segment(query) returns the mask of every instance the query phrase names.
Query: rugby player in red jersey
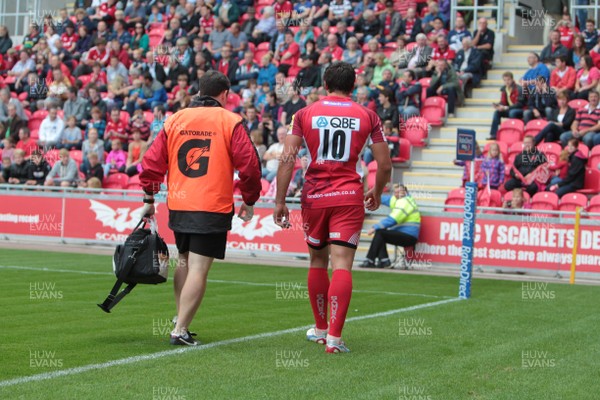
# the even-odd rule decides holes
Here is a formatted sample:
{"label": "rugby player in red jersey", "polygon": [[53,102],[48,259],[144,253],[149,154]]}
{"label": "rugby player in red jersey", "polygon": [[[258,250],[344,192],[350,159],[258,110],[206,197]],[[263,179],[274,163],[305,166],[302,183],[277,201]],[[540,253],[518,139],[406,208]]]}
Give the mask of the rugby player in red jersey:
{"label": "rugby player in red jersey", "polygon": [[[326,97],[297,112],[293,117],[280,161],[277,178],[276,207],[274,211],[275,223],[283,227],[290,227],[289,212],[285,202],[285,195],[291,179],[297,154],[303,143],[308,150],[309,160],[301,200],[303,226],[310,255],[310,266],[308,274],[308,293],[316,325],[307,332],[307,339],[325,345],[328,353],[348,352],[341,335],[352,293],[352,279],[351,270],[363,223],[366,208],[371,211],[376,210],[380,205],[382,191],[390,179],[391,165],[389,148],[382,131],[381,121],[376,113],[350,100],[355,81],[355,71],[349,63],[335,61],[324,73],[324,85],[328,93]],[[369,139],[374,157],[378,164],[375,187],[364,195],[361,171],[360,156]],[[333,271],[330,282],[327,269],[330,257]],[[330,316],[327,320],[328,305]]]}

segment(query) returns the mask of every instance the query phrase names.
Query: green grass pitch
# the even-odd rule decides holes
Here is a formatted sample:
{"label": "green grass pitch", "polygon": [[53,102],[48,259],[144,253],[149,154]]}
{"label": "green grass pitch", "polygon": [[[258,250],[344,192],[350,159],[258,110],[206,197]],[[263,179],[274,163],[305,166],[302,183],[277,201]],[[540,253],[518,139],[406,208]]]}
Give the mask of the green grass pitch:
{"label": "green grass pitch", "polygon": [[[600,399],[598,287],[474,279],[470,301],[446,301],[457,296],[458,278],[354,271],[354,292],[343,336],[352,353],[332,355],[324,353],[324,346],[305,341],[305,327],[313,322],[305,287],[306,269],[264,266],[223,263],[213,265],[205,300],[191,327],[206,346],[180,349],[168,344],[169,322],[174,313],[171,282],[156,286],[140,285],[108,315],[97,307],[114,283],[110,257],[82,254],[3,250],[0,259],[0,304],[2,311],[0,335],[0,399],[443,399]],[[41,374],[50,379],[30,380]]]}

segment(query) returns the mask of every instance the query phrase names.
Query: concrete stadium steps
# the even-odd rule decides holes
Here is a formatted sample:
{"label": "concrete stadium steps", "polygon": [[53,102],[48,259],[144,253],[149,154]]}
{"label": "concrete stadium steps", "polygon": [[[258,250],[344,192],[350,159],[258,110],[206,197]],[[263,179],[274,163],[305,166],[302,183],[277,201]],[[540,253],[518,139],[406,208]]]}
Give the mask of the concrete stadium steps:
{"label": "concrete stadium steps", "polygon": [[473,89],[473,97],[469,99],[465,99],[466,104],[468,104],[468,101],[483,100],[489,100],[492,102],[498,102],[500,98],[500,87],[493,87],[495,88],[488,87],[482,88],[484,87],[481,87]]}
{"label": "concrete stadium steps", "polygon": [[502,81],[502,76],[507,70],[511,72],[512,72],[516,79],[524,75],[527,70],[526,68],[520,68],[518,69],[512,68],[505,70],[498,68],[499,69],[495,69],[488,71],[488,79],[497,80]]}
{"label": "concrete stadium steps", "polygon": [[[455,149],[456,135],[457,131],[457,127],[449,126],[445,126],[447,127],[442,127],[438,134],[437,133],[438,137],[430,136],[430,148],[434,145],[439,143],[443,147],[449,146],[453,149]],[[490,118],[490,124],[483,124],[479,126],[469,126],[468,129],[472,129],[476,131],[476,137],[479,142],[484,141],[489,135],[491,122]],[[437,142],[437,140],[444,140],[441,142]],[[452,145],[448,145],[449,142]]]}
{"label": "concrete stadium steps", "polygon": [[494,110],[491,106],[489,107],[459,107],[455,109],[456,118],[461,119],[480,119],[487,120],[491,123],[493,116]]}
{"label": "concrete stadium steps", "polygon": [[525,53],[526,54],[532,51],[534,51],[540,53],[542,50],[544,46],[542,45],[536,45],[538,46],[530,45],[509,45],[507,49],[508,51],[509,52],[505,54]]}

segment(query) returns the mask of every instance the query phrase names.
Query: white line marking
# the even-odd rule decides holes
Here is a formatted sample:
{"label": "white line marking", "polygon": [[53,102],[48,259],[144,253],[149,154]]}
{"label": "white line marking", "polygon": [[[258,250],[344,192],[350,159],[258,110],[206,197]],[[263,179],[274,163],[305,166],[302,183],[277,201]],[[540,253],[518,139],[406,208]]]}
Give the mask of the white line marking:
{"label": "white line marking", "polygon": [[[74,375],[94,370],[104,369],[116,366],[131,364],[143,361],[153,360],[173,355],[194,351],[198,351],[261,339],[284,335],[290,333],[294,333],[311,328],[314,325],[307,325],[299,327],[235,338],[219,341],[198,346],[190,346],[148,354],[129,357],[96,364],[92,364],[56,371],[21,377],[3,381],[0,381],[0,387],[7,387],[27,383],[52,379],[64,376]],[[433,307],[461,300],[458,298],[452,298],[434,302],[421,304],[393,310],[348,318],[345,323],[376,318]]]}
{"label": "white line marking", "polygon": [[[0,265],[0,269],[28,270],[33,271],[69,273],[92,275],[109,275],[114,276],[113,272],[101,272],[77,270],[56,269],[41,267],[11,266],[4,266]],[[361,293],[380,294],[404,296],[408,296],[428,298],[454,298],[450,296],[443,296],[426,294],[397,292],[366,290],[354,289],[352,293]],[[227,284],[235,284],[251,286],[259,286],[276,288],[276,283],[246,282],[247,281],[228,280],[208,279],[208,282]],[[299,285],[294,287],[293,289],[307,289],[306,286]]]}

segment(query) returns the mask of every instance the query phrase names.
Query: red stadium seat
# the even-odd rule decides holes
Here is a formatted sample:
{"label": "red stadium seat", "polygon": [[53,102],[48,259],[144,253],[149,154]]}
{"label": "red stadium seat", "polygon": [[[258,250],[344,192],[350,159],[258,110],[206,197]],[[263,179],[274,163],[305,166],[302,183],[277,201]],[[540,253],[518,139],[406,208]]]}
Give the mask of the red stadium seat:
{"label": "red stadium seat", "polygon": [[589,148],[582,142],[580,142],[578,147],[578,151],[579,149],[587,159],[589,156]]}
{"label": "red stadium seat", "polygon": [[[600,214],[600,195],[596,195],[590,199],[588,208],[586,210],[587,212]],[[592,216],[589,218],[600,220],[600,216]]]}
{"label": "red stadium seat", "polygon": [[153,31],[148,34],[150,47],[155,47],[161,44],[162,40],[163,40],[164,32],[157,32]]}
{"label": "red stadium seat", "polygon": [[82,151],[80,150],[71,150],[70,153],[70,157],[76,162],[78,166],[82,163],[83,157]]}
{"label": "red stadium seat", "polygon": [[124,173],[115,173],[111,174],[104,178],[103,183],[103,188],[108,189],[124,189],[127,187],[129,179],[128,175]]}
{"label": "red stadium seat", "polygon": [[27,92],[23,92],[18,95],[18,99],[21,101],[25,101],[27,99],[28,95],[28,93]]}
{"label": "red stadium seat", "polygon": [[545,120],[540,119],[536,119],[528,122],[524,129],[524,136],[529,135],[535,136],[536,135],[549,123]]}
{"label": "red stadium seat", "polygon": [[411,52],[417,45],[417,43],[415,42],[410,42],[412,43],[408,43],[405,47],[405,49],[409,52]]}
{"label": "red stadium seat", "polygon": [[133,177],[129,178],[126,188],[128,190],[141,190],[142,188],[140,183],[140,179],[139,175],[134,175]]}
{"label": "red stadium seat", "polygon": [[[584,194],[578,193],[568,193],[561,197],[559,205],[559,211],[576,211],[576,207],[586,208],[588,202],[587,198]],[[567,217],[571,217],[574,215],[564,215]]]}
{"label": "red stadium seat", "polygon": [[154,115],[152,111],[146,110],[148,111],[144,111],[144,116],[146,121],[150,124],[151,124],[154,118]]}
{"label": "red stadium seat", "polygon": [[541,143],[537,146],[538,150],[539,150],[545,154],[549,162],[554,163],[558,162],[562,149],[559,143]]}
{"label": "red stadium seat", "polygon": [[77,79],[81,81],[83,85],[83,87],[86,87],[91,81],[92,80],[92,76],[90,75],[80,75]]}
{"label": "red stadium seat", "polygon": [[501,123],[500,127],[497,133],[497,140],[504,142],[508,144],[513,143],[518,141],[522,141],[524,134],[524,125],[523,121],[516,119],[507,119]]}
{"label": "red stadium seat", "polygon": [[600,170],[595,169],[591,168],[586,168],[585,174],[584,187],[583,189],[577,191],[578,193],[591,194],[596,194],[600,193]]}
{"label": "red stadium seat", "polygon": [[254,53],[254,62],[260,65],[261,65],[261,60],[264,55],[269,53],[269,50],[263,50],[257,49]]}
{"label": "red stadium seat", "polygon": [[425,101],[427,97],[427,93],[426,95],[427,90],[430,86],[431,78],[423,78],[418,81],[421,85],[422,86],[421,97],[421,103],[423,104]]}
{"label": "red stadium seat", "polygon": [[231,111],[232,111],[240,105],[241,101],[241,97],[237,94],[233,92],[230,92],[227,98],[227,102],[225,106],[225,108]]}
{"label": "red stadium seat", "polygon": [[39,139],[39,129],[35,128],[37,129],[30,129],[30,138],[35,141],[37,142]]}
{"label": "red stadium seat", "polygon": [[59,154],[59,150],[55,149],[51,149],[53,150],[48,150],[45,155],[46,161],[52,166],[58,161],[60,157]]}
{"label": "red stadium seat", "polygon": [[405,139],[409,141],[413,146],[419,147],[423,147],[427,145],[427,140],[429,132],[430,127],[427,119],[422,117],[410,117],[405,123],[401,124],[400,137]]}
{"label": "red stadium seat", "polygon": [[488,195],[487,190],[485,187],[477,192],[477,206],[488,207],[502,207],[502,195],[499,191],[491,188]]}
{"label": "red stadium seat", "polygon": [[576,111],[588,105],[588,101],[583,99],[575,99],[568,102],[569,107],[573,108]]}
{"label": "red stadium seat", "polygon": [[[465,196],[465,189],[461,187],[453,190],[449,192],[447,199],[445,201],[445,205],[449,206],[452,205],[459,205],[464,206]],[[448,208],[448,207],[444,209],[447,212],[460,212],[459,208]]]}
{"label": "red stadium seat", "polygon": [[268,42],[262,42],[258,44],[256,49],[259,50],[270,50],[270,43]]}
{"label": "red stadium seat", "polygon": [[592,168],[598,169],[600,166],[600,146],[594,146],[589,154],[588,162],[587,167]]}
{"label": "red stadium seat", "polygon": [[31,132],[35,130],[37,132],[43,120],[39,119],[30,119],[28,122],[28,128],[29,128]]}
{"label": "red stadium seat", "polygon": [[263,196],[269,191],[271,183],[265,179],[261,179],[261,183],[262,187],[261,192],[261,196]]}
{"label": "red stadium seat", "polygon": [[[558,209],[558,195],[552,192],[537,192],[533,197],[531,203],[531,209],[534,210],[553,210],[553,211]],[[541,214],[537,213],[533,215],[548,217],[552,217],[554,215],[546,214]]]}
{"label": "red stadium seat", "polygon": [[48,114],[48,111],[46,110],[37,110],[32,114],[32,118],[41,120],[45,119]]}
{"label": "red stadium seat", "polygon": [[394,136],[388,136],[386,138],[388,142],[393,143],[398,143],[399,148],[399,152],[398,156],[392,158],[392,163],[402,163],[410,161],[412,150],[412,146],[409,140],[402,138]]}
{"label": "red stadium seat", "polygon": [[127,125],[129,124],[130,116],[128,112],[123,110],[121,111],[120,112],[120,121]]}
{"label": "red stadium seat", "polygon": [[425,100],[421,109],[421,116],[427,119],[428,122],[433,126],[443,126],[446,113],[446,101],[443,97],[437,96],[433,96],[435,97],[430,97]]}

